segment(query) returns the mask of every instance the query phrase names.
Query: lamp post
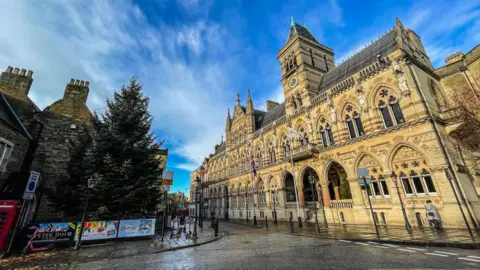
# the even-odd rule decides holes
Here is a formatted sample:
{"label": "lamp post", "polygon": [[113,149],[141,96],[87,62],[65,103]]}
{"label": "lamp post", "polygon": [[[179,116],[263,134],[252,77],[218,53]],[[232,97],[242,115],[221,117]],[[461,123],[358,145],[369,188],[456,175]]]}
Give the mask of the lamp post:
{"label": "lamp post", "polygon": [[90,190],[93,189],[99,176],[95,173],[88,179],[87,184],[86,190],[87,196],[81,221],[80,226],[78,241],[77,241],[74,249],[77,250],[80,248],[81,244],[81,240],[83,233],[83,229],[85,220],[86,212],[87,212],[90,195]]}
{"label": "lamp post", "polygon": [[162,237],[161,242],[165,241],[164,240],[164,236],[166,225],[166,217],[168,198],[168,193],[170,186],[168,185],[164,185],[164,208],[163,215],[162,232]]}
{"label": "lamp post", "polygon": [[193,238],[196,239],[197,237],[197,223],[198,217],[199,193],[200,195],[199,189],[200,183],[200,179],[197,175],[195,182],[196,182],[195,191],[195,220],[194,225]]}
{"label": "lamp post", "polygon": [[315,185],[315,178],[312,173],[311,171],[310,174],[308,177],[309,183],[310,181],[312,195],[314,204],[314,209],[315,227],[315,232],[318,233],[319,233],[318,221],[317,212],[315,196],[315,191],[314,193],[315,188],[314,183]]}
{"label": "lamp post", "polygon": [[395,184],[396,189],[399,199],[403,215],[407,232],[410,233],[412,232],[412,228],[408,220],[408,219],[404,206],[399,190],[398,185],[398,177],[394,171],[392,174],[392,177]]}
{"label": "lamp post", "polygon": [[201,177],[197,176],[198,179],[197,180],[199,184],[200,194],[200,205],[199,212],[200,216],[199,225],[200,228],[203,228],[203,213],[204,211],[202,210],[204,206],[203,205],[202,198],[203,200],[203,189],[201,185],[205,171],[205,168],[202,166],[200,166],[199,169],[200,176]]}
{"label": "lamp post", "polygon": [[274,192],[275,196],[274,197],[274,224],[277,224],[278,223],[277,218],[276,208],[277,192],[276,190],[271,191]]}

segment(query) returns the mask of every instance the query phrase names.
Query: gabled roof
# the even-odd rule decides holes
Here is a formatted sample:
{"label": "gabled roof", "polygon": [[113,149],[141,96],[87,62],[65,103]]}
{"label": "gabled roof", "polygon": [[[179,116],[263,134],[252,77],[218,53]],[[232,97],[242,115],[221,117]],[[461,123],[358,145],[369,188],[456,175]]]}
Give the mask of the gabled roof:
{"label": "gabled roof", "polygon": [[281,104],[276,106],[276,107],[269,111],[265,113],[259,119],[259,123],[255,125],[257,126],[258,124],[258,128],[262,128],[280,118],[285,115],[285,104],[284,102]]}
{"label": "gabled roof", "polygon": [[0,121],[1,121],[8,125],[19,132],[23,135],[31,140],[32,140],[32,138],[28,131],[25,127],[23,123],[15,112],[9,101],[6,96],[2,93],[0,93]]}
{"label": "gabled roof", "polygon": [[392,29],[377,40],[372,43],[333,69],[327,72],[323,77],[319,86],[319,90],[318,95],[326,91],[335,85],[343,81],[369,65],[377,61],[377,55],[379,55],[383,58],[394,51],[398,48],[396,40],[396,33],[395,29]]}

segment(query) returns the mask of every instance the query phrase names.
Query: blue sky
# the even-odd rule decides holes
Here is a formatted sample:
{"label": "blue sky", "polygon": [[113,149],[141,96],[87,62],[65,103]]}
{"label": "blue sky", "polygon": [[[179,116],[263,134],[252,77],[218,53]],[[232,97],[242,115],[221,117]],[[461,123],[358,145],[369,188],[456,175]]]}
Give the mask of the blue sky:
{"label": "blue sky", "polygon": [[133,75],[138,75],[144,83],[144,91],[151,99],[150,109],[155,118],[152,128],[160,140],[165,139],[169,152],[168,169],[176,171],[173,190],[186,191],[189,185],[189,171],[199,166],[202,159],[213,151],[214,144],[219,143],[223,134],[227,107],[233,108],[237,92],[245,102],[247,88],[251,89],[255,107],[262,109],[267,99],[283,102],[283,94],[280,82],[280,70],[276,55],[287,39],[291,15],[299,24],[305,24],[319,41],[334,50],[337,63],[351,55],[395,25],[395,16],[400,18],[406,28],[411,28],[420,36],[435,67],[443,66],[445,57],[457,51],[468,51],[480,42],[480,1],[400,1],[286,0],[278,1],[244,0],[157,0],[130,1],[126,0],[96,1],[83,0],[29,1],[3,0],[0,14],[0,68],[4,69],[9,65],[34,70],[34,84],[30,93],[31,98],[42,108],[62,97],[65,85],[72,78],[91,81],[88,108],[102,112],[107,98]]}

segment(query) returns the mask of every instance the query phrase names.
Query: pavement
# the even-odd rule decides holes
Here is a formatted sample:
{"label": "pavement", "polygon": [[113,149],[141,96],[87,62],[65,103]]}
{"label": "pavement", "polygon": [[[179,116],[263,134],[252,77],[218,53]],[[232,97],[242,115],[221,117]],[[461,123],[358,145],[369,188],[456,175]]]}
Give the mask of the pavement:
{"label": "pavement", "polygon": [[179,236],[174,236],[170,239],[170,231],[166,232],[163,243],[161,240],[161,234],[154,237],[139,239],[132,238],[127,240],[106,242],[100,244],[90,245],[84,241],[82,246],[78,251],[71,248],[56,251],[46,252],[39,252],[28,254],[23,258],[20,256],[14,256],[0,260],[0,269],[29,269],[33,267],[54,268],[63,267],[93,261],[108,261],[123,258],[148,254],[152,254],[177,250],[185,248],[197,246],[215,241],[221,238],[224,234],[219,232],[219,236],[215,237],[214,230],[208,227],[209,224],[205,224],[204,228],[198,228],[197,233],[197,239],[186,238],[184,232]]}
{"label": "pavement", "polygon": [[[472,230],[473,236],[469,234],[468,230],[459,228],[453,229],[443,229],[440,233],[431,228],[420,228],[414,227],[411,233],[407,232],[404,226],[378,226],[379,234],[378,238],[374,226],[364,225],[342,225],[328,224],[328,228],[323,227],[323,223],[319,224],[319,233],[315,233],[315,228],[312,222],[304,222],[302,228],[298,227],[298,222],[294,222],[294,234],[298,235],[331,239],[341,239],[359,241],[375,241],[398,244],[408,244],[424,246],[445,246],[463,248],[480,248],[480,233]],[[279,222],[275,225],[271,219],[268,223],[268,230],[272,230],[278,232],[290,232],[290,224],[287,222]],[[256,227],[251,219],[248,223],[244,220],[234,220],[230,222],[260,228],[266,228],[265,220],[258,220]]]}
{"label": "pavement", "polygon": [[221,222],[219,227],[229,233],[225,236],[214,242],[194,247],[168,252],[135,255],[126,257],[100,260],[62,266],[58,266],[54,269],[78,270],[89,269],[212,269],[347,269],[480,269],[480,253],[476,250],[472,250],[443,247],[431,247],[421,248],[417,246],[384,244],[371,241],[364,242],[330,239],[320,239],[308,237],[300,237],[294,234],[250,227],[238,224]]}

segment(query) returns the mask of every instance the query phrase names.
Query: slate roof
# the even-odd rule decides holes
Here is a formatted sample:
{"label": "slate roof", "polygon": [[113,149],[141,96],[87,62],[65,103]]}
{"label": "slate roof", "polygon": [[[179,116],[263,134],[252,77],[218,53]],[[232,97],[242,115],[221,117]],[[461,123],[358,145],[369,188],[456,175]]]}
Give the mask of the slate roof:
{"label": "slate roof", "polygon": [[260,118],[258,123],[256,123],[256,127],[258,124],[258,128],[262,128],[280,118],[285,115],[285,103],[283,102],[271,110],[267,112]]}
{"label": "slate roof", "polygon": [[32,139],[31,135],[29,133],[25,127],[22,121],[16,113],[7,96],[2,93],[0,93],[0,121],[4,122],[5,123],[26,137],[30,139]]}
{"label": "slate roof", "polygon": [[347,59],[347,60],[328,72],[324,75],[319,86],[318,95],[326,91],[335,85],[343,81],[369,65],[377,61],[377,55],[379,55],[383,58],[397,49],[396,36],[396,32],[394,28],[353,56]]}
{"label": "slate roof", "polygon": [[318,43],[318,42],[307,28],[296,23],[292,23],[288,36],[287,43],[297,35],[301,36],[310,40]]}
{"label": "slate roof", "polygon": [[226,141],[223,141],[217,148],[215,151],[214,155],[218,154],[219,153],[226,150]]}

